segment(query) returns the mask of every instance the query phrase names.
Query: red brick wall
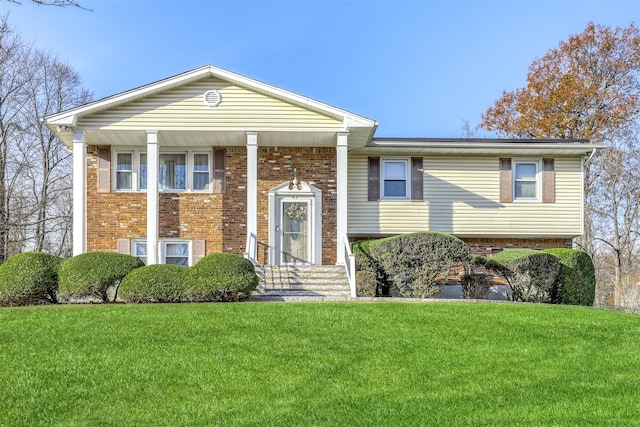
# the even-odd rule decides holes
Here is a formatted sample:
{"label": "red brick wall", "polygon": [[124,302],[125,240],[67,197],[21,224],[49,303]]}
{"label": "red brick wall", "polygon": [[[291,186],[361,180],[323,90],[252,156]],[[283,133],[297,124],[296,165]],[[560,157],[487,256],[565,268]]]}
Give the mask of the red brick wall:
{"label": "red brick wall", "polygon": [[[146,236],[146,192],[123,192],[97,193],[97,147],[89,146],[87,156],[87,251],[116,251],[118,238],[141,238]],[[222,213],[224,209],[222,195],[206,193],[161,193],[159,201],[160,209],[159,219],[160,237],[173,237],[205,240],[207,253],[222,251],[226,228],[221,226],[226,217]],[[237,244],[232,246],[235,253]],[[236,252],[241,254],[243,249]],[[229,231],[233,232],[230,226]]]}
{"label": "red brick wall", "polygon": [[545,239],[526,239],[504,238],[460,238],[470,245],[472,253],[488,257],[504,249],[519,249],[524,248],[540,250],[554,248],[572,248],[572,239],[555,238]]}
{"label": "red brick wall", "polygon": [[[200,193],[160,193],[159,208],[160,237],[166,238],[170,237],[206,240],[206,253],[220,252],[243,253],[246,245],[246,147],[228,147],[226,161],[226,192],[222,194]],[[334,264],[336,249],[336,148],[258,147],[258,220],[259,262],[267,262],[269,232],[268,227],[268,193],[272,188],[289,180],[293,166],[297,167],[300,179],[322,190],[323,264]],[[123,192],[97,193],[97,147],[89,145],[87,159],[87,251],[115,251],[118,238],[141,238],[146,236],[146,192]]]}
{"label": "red brick wall", "polygon": [[322,264],[336,264],[336,225],[336,149],[327,147],[322,148],[282,147],[258,147],[258,154],[258,243],[259,253],[258,258],[261,263],[266,261],[268,246],[268,194],[271,189],[290,180],[293,167],[297,167],[299,179],[321,190],[322,194]]}

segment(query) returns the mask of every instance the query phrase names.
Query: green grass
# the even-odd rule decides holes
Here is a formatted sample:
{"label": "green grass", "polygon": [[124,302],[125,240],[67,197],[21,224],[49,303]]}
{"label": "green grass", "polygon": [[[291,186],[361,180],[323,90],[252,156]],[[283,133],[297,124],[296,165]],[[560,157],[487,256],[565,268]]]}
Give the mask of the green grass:
{"label": "green grass", "polygon": [[102,426],[145,425],[361,426],[416,425],[638,425],[640,418],[640,316],[584,308],[534,305],[449,303],[437,304],[377,303],[293,304],[267,303],[216,304],[57,306],[0,309],[0,425],[98,425]]}

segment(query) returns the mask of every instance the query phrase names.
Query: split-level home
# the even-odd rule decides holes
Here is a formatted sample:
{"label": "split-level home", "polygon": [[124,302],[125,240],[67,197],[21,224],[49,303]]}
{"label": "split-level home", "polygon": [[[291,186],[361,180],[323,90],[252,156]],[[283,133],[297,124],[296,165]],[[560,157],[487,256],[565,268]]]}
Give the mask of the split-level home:
{"label": "split-level home", "polygon": [[116,251],[141,257],[147,264],[167,263],[191,265],[206,254],[217,252],[244,254],[258,265],[349,265],[349,241],[427,230],[448,232],[467,242],[476,253],[489,254],[507,248],[571,247],[572,240],[583,233],[583,165],[599,146],[584,140],[546,140],[399,138],[375,137],[377,121],[213,66],[206,66],[46,117],[46,125],[73,151],[73,252]]}

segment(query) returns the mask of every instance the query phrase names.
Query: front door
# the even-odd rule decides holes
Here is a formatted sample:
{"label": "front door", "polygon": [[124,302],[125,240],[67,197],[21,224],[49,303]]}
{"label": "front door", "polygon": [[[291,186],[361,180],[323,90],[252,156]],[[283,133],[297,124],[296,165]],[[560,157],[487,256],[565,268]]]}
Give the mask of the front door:
{"label": "front door", "polygon": [[299,188],[290,188],[289,181],[272,188],[269,192],[269,212],[268,216],[269,228],[268,245],[269,249],[268,262],[275,265],[286,264],[322,264],[322,192],[317,188],[302,181]]}
{"label": "front door", "polygon": [[313,214],[311,207],[311,201],[303,199],[292,199],[282,198],[280,205],[280,213],[279,240],[280,264],[308,264],[312,263],[311,252],[312,243],[311,222],[308,214]]}

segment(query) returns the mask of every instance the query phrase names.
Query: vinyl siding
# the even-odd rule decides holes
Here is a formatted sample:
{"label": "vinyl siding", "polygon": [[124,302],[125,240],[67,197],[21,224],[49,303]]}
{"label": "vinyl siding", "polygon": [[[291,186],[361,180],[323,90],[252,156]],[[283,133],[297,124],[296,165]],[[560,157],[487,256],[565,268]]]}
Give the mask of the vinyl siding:
{"label": "vinyl siding", "polygon": [[[119,106],[82,118],[78,126],[85,129],[131,130],[137,129],[212,130],[278,130],[291,129],[320,130],[343,130],[342,122],[335,119],[228,83],[218,79],[208,78]],[[210,107],[205,104],[203,98],[205,92],[215,89],[219,91],[222,101],[217,107]]]}
{"label": "vinyl siding", "polygon": [[431,230],[446,232],[462,236],[486,235],[525,236],[577,235],[581,233],[581,218],[582,188],[580,158],[555,158],[556,184],[556,203],[499,203],[499,182],[498,157],[424,157],[424,201],[367,201],[367,156],[356,155],[349,158],[349,190],[348,229],[351,234],[389,234]]}

